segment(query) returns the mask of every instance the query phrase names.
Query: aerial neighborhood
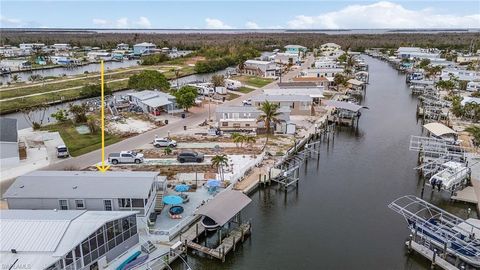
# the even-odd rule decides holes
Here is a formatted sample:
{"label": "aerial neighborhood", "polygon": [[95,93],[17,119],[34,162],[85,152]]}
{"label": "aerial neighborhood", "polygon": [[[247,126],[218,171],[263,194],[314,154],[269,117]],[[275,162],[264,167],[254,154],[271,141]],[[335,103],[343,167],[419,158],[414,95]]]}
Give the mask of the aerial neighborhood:
{"label": "aerial neighborhood", "polygon": [[[251,234],[256,234],[255,221],[245,209],[255,200],[269,200],[263,192],[285,193],[285,204],[296,196],[290,192],[309,184],[302,176],[322,157],[335,156],[345,136],[356,136],[347,153],[358,163],[338,159],[345,169],[359,166],[370,157],[357,155],[355,142],[372,139],[364,134],[377,129],[388,130],[403,121],[394,113],[381,115],[389,119],[383,128],[383,120],[371,117],[404,95],[413,106],[403,108],[421,128],[421,134],[413,133],[414,128],[404,129],[409,135],[392,143],[406,155],[419,155],[415,170],[424,181],[417,190],[427,197],[404,196],[387,206],[405,218],[410,234],[408,249],[416,251],[426,261],[435,263],[435,256],[441,257],[441,265],[480,267],[480,232],[480,222],[473,214],[461,219],[448,212],[452,209],[477,209],[480,196],[480,168],[472,165],[477,163],[480,140],[480,50],[450,50],[417,47],[355,48],[330,42],[307,47],[297,44],[278,44],[262,51],[248,44],[223,48],[219,46],[193,48],[168,46],[146,39],[133,43],[120,40],[118,44],[34,43],[4,44],[0,47],[2,80],[0,97],[1,111],[0,125],[1,167],[0,257],[3,265],[28,264],[33,269],[170,269],[170,263],[187,264],[185,254],[220,262],[228,260]],[[436,194],[461,204],[444,210],[423,200]],[[441,218],[424,221],[425,217],[408,209],[411,203],[438,214]],[[397,88],[392,95],[385,94],[395,84],[379,82],[391,74],[393,67]],[[375,144],[382,145],[385,139],[374,137]],[[314,174],[328,175],[328,169]],[[408,237],[409,233],[401,232],[401,239]],[[393,244],[399,246],[406,245],[403,240]]]}

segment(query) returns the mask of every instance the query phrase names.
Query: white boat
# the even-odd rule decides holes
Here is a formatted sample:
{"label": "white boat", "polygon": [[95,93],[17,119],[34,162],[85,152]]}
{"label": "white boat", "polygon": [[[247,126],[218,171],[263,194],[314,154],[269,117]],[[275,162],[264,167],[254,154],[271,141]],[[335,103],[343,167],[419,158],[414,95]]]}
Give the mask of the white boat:
{"label": "white boat", "polygon": [[465,182],[469,176],[469,168],[463,163],[453,161],[449,161],[441,165],[443,169],[438,172],[431,177],[429,181],[433,187],[440,186],[442,189],[449,190]]}

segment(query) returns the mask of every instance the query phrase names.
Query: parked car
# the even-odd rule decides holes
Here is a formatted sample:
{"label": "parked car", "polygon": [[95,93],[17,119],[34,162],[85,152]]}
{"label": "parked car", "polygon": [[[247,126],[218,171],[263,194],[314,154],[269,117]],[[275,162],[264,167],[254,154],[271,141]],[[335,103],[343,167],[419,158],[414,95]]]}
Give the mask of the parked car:
{"label": "parked car", "polygon": [[111,164],[126,163],[132,163],[139,164],[144,162],[144,155],[133,151],[123,151],[119,153],[113,153],[109,154],[108,159],[108,160]]}
{"label": "parked car", "polygon": [[252,104],[252,100],[250,99],[246,99],[248,100],[243,100],[243,106],[251,106]]}
{"label": "parked car", "polygon": [[56,147],[57,155],[58,158],[65,158],[70,156],[69,153],[68,148],[64,145],[60,145]]}
{"label": "parked car", "polygon": [[158,148],[163,147],[175,147],[177,146],[177,142],[168,138],[155,138],[153,142],[153,145]]}
{"label": "parked car", "polygon": [[180,163],[189,162],[195,162],[200,163],[204,161],[204,155],[201,153],[200,153],[193,151],[182,151],[182,152],[178,154],[177,159]]}

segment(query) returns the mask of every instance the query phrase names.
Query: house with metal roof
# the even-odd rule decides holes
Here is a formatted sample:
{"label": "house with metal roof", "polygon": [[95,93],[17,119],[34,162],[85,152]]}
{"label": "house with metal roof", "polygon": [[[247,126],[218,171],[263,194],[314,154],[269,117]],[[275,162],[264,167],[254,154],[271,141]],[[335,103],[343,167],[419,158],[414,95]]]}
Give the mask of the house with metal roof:
{"label": "house with metal roof", "polygon": [[104,173],[97,171],[35,171],[18,177],[2,196],[7,200],[8,209],[33,209],[84,210],[107,211],[137,211],[140,216],[145,216],[152,212],[156,206],[157,199],[163,192],[166,178],[160,176],[155,172],[113,172]]}
{"label": "house with metal roof", "polygon": [[[265,128],[264,122],[258,122],[258,118],[262,113],[262,111],[256,107],[252,106],[220,106],[216,108],[215,116],[217,124],[220,130],[227,132],[248,132],[252,131],[255,132],[259,129]],[[276,133],[286,133],[288,124],[290,123],[290,108],[286,107],[280,107],[278,110],[279,113],[278,118],[280,123],[275,124],[273,128]]]}
{"label": "house with metal roof", "polygon": [[152,43],[144,42],[142,43],[140,43],[133,45],[133,53],[136,55],[147,55],[155,52],[156,50],[156,45]]}
{"label": "house with metal roof", "polygon": [[152,114],[156,116],[160,115],[162,112],[167,113],[173,113],[177,112],[184,111],[177,107],[176,98],[170,94],[155,90],[144,90],[142,91],[128,93],[127,96],[128,100],[133,104],[141,108],[143,112]]}
{"label": "house with metal roof", "polygon": [[74,210],[65,211],[45,210],[1,210],[0,215],[0,256],[2,266],[6,269],[17,269],[54,270],[59,269],[80,270],[95,269],[115,269],[130,256],[135,252],[140,253],[139,239],[135,212],[127,211],[96,211]]}
{"label": "house with metal roof", "polygon": [[294,94],[288,95],[284,95],[274,94],[272,95],[264,94],[261,95],[254,96],[251,98],[253,106],[260,107],[264,102],[269,101],[267,102],[278,104],[280,108],[283,107],[287,107],[291,109],[290,115],[314,115],[313,102],[313,98],[308,95]]}
{"label": "house with metal roof", "polygon": [[276,66],[275,62],[269,61],[252,60],[248,60],[244,62],[244,63],[242,71],[243,74],[268,78],[274,78],[280,75],[280,68]]}
{"label": "house with metal roof", "polygon": [[17,124],[17,120],[12,118],[5,118],[1,117],[0,120],[0,167],[4,168],[5,167],[9,167],[17,165],[20,161],[19,156],[18,135]]}

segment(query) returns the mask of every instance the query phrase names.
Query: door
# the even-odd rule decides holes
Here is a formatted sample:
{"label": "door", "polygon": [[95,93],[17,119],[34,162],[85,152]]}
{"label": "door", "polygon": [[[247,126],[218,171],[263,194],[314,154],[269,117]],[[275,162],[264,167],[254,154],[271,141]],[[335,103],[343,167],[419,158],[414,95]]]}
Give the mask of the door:
{"label": "door", "polygon": [[121,158],[122,162],[126,163],[130,163],[134,162],[133,157],[131,154],[123,154],[121,155],[122,159]]}
{"label": "door", "polygon": [[112,200],[104,200],[104,210],[107,211],[112,211],[113,209],[112,204]]}

